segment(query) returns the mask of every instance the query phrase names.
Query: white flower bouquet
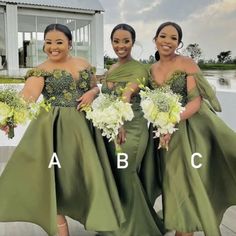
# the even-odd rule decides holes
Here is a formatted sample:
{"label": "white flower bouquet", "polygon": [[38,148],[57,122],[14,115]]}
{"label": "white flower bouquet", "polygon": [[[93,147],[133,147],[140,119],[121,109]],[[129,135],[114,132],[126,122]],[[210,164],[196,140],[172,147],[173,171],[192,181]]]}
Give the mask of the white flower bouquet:
{"label": "white flower bouquet", "polygon": [[130,121],[132,120],[134,116],[132,108],[130,103],[124,102],[118,97],[114,95],[112,95],[100,93],[99,95],[93,102],[89,108],[84,109],[86,112],[86,118],[90,120],[92,120],[94,126],[101,130],[102,131],[102,135],[107,137],[110,141],[115,140],[118,134],[119,129],[124,123],[124,121]]}
{"label": "white flower bouquet", "polygon": [[140,95],[141,97],[141,102],[140,104],[144,113],[144,117],[150,122],[151,122],[156,129],[154,132],[154,138],[160,137],[166,134],[171,134],[177,130],[176,125],[180,120],[180,116],[181,112],[185,109],[180,102],[181,96],[177,94],[173,93],[169,86],[162,87],[152,90],[147,87],[141,87]]}
{"label": "white flower bouquet", "polygon": [[8,127],[8,138],[11,138],[10,139],[14,137],[14,129],[17,125],[21,124],[25,124],[27,121],[37,117],[40,111],[40,108],[43,107],[48,111],[50,108],[50,104],[44,101],[44,100],[38,103],[32,102],[28,102],[21,97],[17,90],[10,88],[5,88],[7,89],[0,90],[0,126],[1,128]]}

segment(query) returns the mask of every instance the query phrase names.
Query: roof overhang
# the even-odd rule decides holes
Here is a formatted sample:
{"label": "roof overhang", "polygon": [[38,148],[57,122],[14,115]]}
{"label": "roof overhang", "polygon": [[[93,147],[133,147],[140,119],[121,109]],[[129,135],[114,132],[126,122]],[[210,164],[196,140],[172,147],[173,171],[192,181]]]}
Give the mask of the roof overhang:
{"label": "roof overhang", "polygon": [[[5,6],[8,4],[14,4],[18,6],[19,7],[24,8],[41,9],[57,11],[71,12],[75,12],[91,14],[99,13],[104,12],[104,8],[100,5],[100,2],[96,8],[89,7],[83,7],[77,6],[79,7],[71,6],[70,8],[69,3],[64,6],[61,5],[63,4],[56,5],[56,3],[54,4],[50,3],[46,4],[42,4],[38,3],[36,4],[32,3],[31,4],[29,0],[0,0],[0,5]],[[40,2],[40,1],[41,0],[37,1]]]}

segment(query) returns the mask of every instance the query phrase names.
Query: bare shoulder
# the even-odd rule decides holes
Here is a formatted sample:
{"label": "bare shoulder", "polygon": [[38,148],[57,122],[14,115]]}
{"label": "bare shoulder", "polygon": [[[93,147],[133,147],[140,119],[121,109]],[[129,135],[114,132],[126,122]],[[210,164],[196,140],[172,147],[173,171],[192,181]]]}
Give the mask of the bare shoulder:
{"label": "bare shoulder", "polygon": [[50,63],[47,61],[44,62],[40,64],[35,68],[40,69],[47,71],[48,68]]}
{"label": "bare shoulder", "polygon": [[157,70],[159,69],[160,65],[159,64],[161,63],[158,62],[156,62],[152,64],[150,68],[150,71]]}
{"label": "bare shoulder", "polygon": [[113,70],[119,66],[117,65],[119,64],[115,63],[111,65],[108,71],[108,73],[112,71]]}
{"label": "bare shoulder", "polygon": [[200,71],[200,69],[196,63],[192,58],[185,56],[180,56],[179,58],[179,62],[181,66],[184,70],[185,71],[188,73],[196,73]]}
{"label": "bare shoulder", "polygon": [[[43,76],[44,76],[44,72],[47,72],[48,70],[48,62],[46,61],[41,64],[37,66],[32,69],[29,69],[26,74],[25,77],[28,80],[26,81],[28,84],[30,80],[35,81],[34,84],[35,82],[40,83],[40,81],[44,81]],[[34,80],[34,78],[37,78],[37,80]]]}
{"label": "bare shoulder", "polygon": [[91,65],[85,58],[79,57],[74,57],[71,59],[73,64],[74,65],[78,68],[84,69],[92,67],[91,66]]}

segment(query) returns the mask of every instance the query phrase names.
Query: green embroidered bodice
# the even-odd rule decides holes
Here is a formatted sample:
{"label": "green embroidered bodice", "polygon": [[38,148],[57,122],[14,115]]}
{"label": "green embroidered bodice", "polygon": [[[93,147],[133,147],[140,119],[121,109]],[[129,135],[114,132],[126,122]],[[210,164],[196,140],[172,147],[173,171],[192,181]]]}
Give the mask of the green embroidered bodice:
{"label": "green embroidered bodice", "polygon": [[78,105],[77,99],[80,97],[91,88],[91,80],[93,73],[92,69],[86,69],[79,72],[79,80],[74,80],[71,74],[65,70],[61,70],[57,69],[52,72],[48,72],[37,68],[36,69],[32,69],[28,71],[26,75],[26,79],[33,76],[36,77],[44,77],[45,84],[42,92],[43,95],[46,100],[50,100],[51,105],[53,106],[70,107],[74,107]]}
{"label": "green embroidered bodice", "polygon": [[187,75],[188,74],[182,71],[175,71],[170,77],[168,80],[163,83],[164,84],[158,85],[151,77],[150,82],[150,87],[154,89],[159,87],[168,86],[169,86],[172,91],[177,94],[181,95],[182,98],[180,102],[181,102],[184,107],[186,105],[188,101],[187,83],[187,79],[186,77]]}
{"label": "green embroidered bodice", "polygon": [[[164,86],[169,86],[173,92],[181,95],[183,97],[182,98],[181,102],[184,107],[186,105],[188,101],[194,100],[197,96],[201,96],[204,101],[206,101],[211,108],[216,111],[219,112],[221,111],[221,107],[219,102],[217,98],[215,90],[213,88],[205,78],[201,72],[193,73],[186,73],[185,71],[177,70],[170,76],[171,77],[161,85],[156,84],[156,82],[151,78],[149,83],[151,88],[156,88]],[[195,87],[189,91],[187,91],[187,76],[193,76],[193,79],[194,77],[196,83],[196,87]]]}

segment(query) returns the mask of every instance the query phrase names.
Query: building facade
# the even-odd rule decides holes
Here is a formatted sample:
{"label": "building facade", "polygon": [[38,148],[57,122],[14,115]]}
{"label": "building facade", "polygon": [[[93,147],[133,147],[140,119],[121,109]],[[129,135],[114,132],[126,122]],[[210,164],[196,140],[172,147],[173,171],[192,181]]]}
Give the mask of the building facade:
{"label": "building facade", "polygon": [[103,8],[98,0],[65,0],[61,1],[55,0],[0,0],[0,70],[4,70],[9,75],[23,75],[27,69],[34,67],[41,63],[46,59],[46,55],[43,51],[43,33],[46,26],[52,23],[60,23],[68,26],[72,33],[73,37],[73,46],[71,50],[71,55],[85,57],[91,64],[97,68],[97,74],[102,74],[104,66],[103,31]]}

